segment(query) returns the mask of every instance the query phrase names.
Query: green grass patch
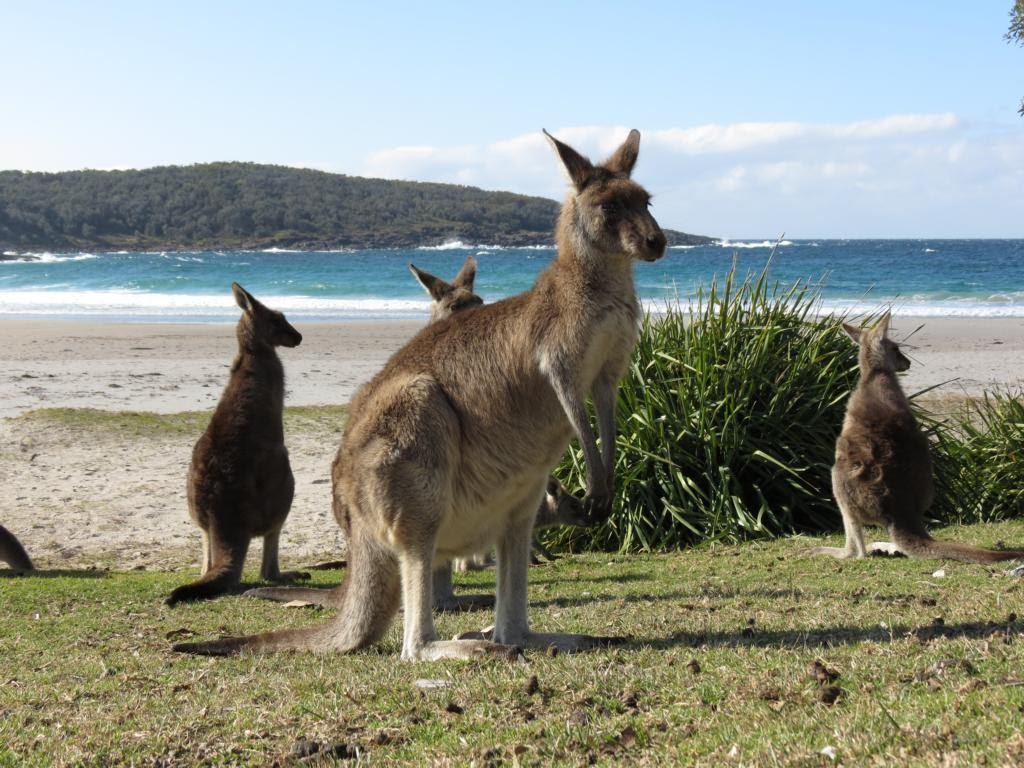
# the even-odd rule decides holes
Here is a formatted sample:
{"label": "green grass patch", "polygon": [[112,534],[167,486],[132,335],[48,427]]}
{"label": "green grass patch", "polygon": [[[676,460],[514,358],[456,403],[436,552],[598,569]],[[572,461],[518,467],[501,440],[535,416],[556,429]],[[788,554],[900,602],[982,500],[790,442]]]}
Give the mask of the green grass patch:
{"label": "green grass patch", "polygon": [[[132,437],[194,435],[197,440],[209,423],[212,411],[191,411],[167,414],[142,411],[111,411],[89,408],[47,408],[33,410],[18,416],[16,420],[26,423],[32,421],[52,424],[83,431],[111,432]],[[303,430],[321,427],[337,428],[339,435],[347,414],[347,405],[287,406],[284,411],[285,430]]]}
{"label": "green grass patch", "polygon": [[[183,574],[64,572],[0,579],[0,765],[247,765],[290,764],[295,743],[303,737],[325,748],[347,744],[377,764],[496,765],[663,764],[832,765],[820,752],[830,746],[843,765],[1013,764],[1024,755],[1019,719],[1024,702],[1024,622],[1017,615],[1024,585],[991,567],[878,558],[849,563],[801,555],[809,539],[708,546],[670,555],[579,555],[531,570],[531,622],[536,629],[630,635],[632,641],[623,647],[572,655],[530,651],[526,664],[493,661],[417,663],[399,662],[400,622],[396,621],[382,644],[349,656],[298,654],[211,659],[176,655],[167,650],[174,640],[321,622],[328,613],[232,597],[168,610],[161,602]],[[977,543],[1024,539],[1024,524],[1017,522],[939,532]],[[838,700],[828,705],[807,668],[818,658],[837,673]],[[442,637],[491,623],[490,613],[439,617]],[[461,577],[460,591],[493,590],[493,572]],[[342,572],[316,572],[316,583],[335,584]],[[443,680],[444,688],[420,688],[421,679]]]}

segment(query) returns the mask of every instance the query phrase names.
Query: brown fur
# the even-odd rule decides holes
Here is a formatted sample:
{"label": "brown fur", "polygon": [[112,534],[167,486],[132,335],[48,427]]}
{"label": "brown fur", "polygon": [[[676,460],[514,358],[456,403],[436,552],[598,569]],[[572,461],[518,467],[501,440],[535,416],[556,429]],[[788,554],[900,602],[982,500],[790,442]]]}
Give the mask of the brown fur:
{"label": "brown fur", "polygon": [[409,269],[432,298],[430,314],[430,323],[445,319],[456,312],[482,305],[484,300],[473,292],[476,270],[476,261],[472,256],[468,256],[459,272],[451,283],[431,274],[419,269],[410,262]]}
{"label": "brown fur", "polygon": [[293,499],[294,482],[283,435],[284,372],[275,347],[297,347],[302,338],[281,313],[268,309],[236,283],[231,286],[237,303],[243,311],[237,327],[238,353],[231,368],[229,381],[206,430],[194,447],[187,483],[190,515],[204,533],[203,574],[198,581],[175,589],[166,601],[169,606],[185,600],[206,599],[228,591],[239,584],[250,539],[258,536],[264,539],[261,575],[267,579],[295,578],[302,575],[278,571],[278,538]]}
{"label": "brown fur", "polygon": [[[887,313],[872,329],[862,330],[843,324],[846,331],[859,345],[860,380],[849,401],[841,433],[837,441],[835,463],[832,471],[833,491],[841,512],[847,539],[845,548],[820,547],[813,552],[841,558],[863,557],[869,552],[902,553],[915,559],[946,558],[968,562],[987,563],[1024,557],[1022,550],[993,550],[952,542],[937,541],[925,530],[924,517],[934,498],[933,474],[928,441],[918,425],[896,374],[909,368],[910,362],[887,336],[889,317]],[[876,542],[865,548],[862,530],[863,526],[885,526],[893,542]]]}
{"label": "brown fur", "polygon": [[0,561],[6,562],[13,571],[24,572],[35,570],[33,564],[29,556],[17,538],[4,527],[0,525]]}
{"label": "brown fur", "polygon": [[[424,660],[509,653],[509,646],[557,647],[567,651],[591,647],[605,640],[586,636],[532,632],[528,627],[526,579],[533,525],[551,467],[559,460],[575,431],[587,457],[587,511],[603,518],[609,511],[613,486],[615,397],[637,338],[640,312],[633,285],[632,261],[654,261],[664,254],[665,237],[647,209],[649,194],[629,179],[640,142],[635,130],[606,163],[596,167],[562,142],[551,139],[574,184],[557,225],[558,256],[528,292],[495,303],[465,310],[426,327],[391,358],[380,373],[356,393],[332,475],[336,515],[349,522],[349,573],[338,615],[315,629],[175,646],[178,651],[215,654],[250,649],[301,648],[322,651],[349,651],[375,643],[391,622],[401,596],[404,607],[403,658]],[[431,613],[433,563],[483,550],[495,542],[498,549],[496,620],[493,633],[475,633],[471,639],[437,640]],[[586,410],[587,395],[593,395],[602,442],[599,450]]]}
{"label": "brown fur", "polygon": [[[442,320],[459,311],[483,304],[483,300],[473,292],[477,261],[469,255],[455,279],[449,283],[410,264],[410,269],[432,298],[430,322]],[[584,527],[593,523],[587,518],[580,502],[555,477],[549,477],[545,497],[540,504],[534,526],[535,530],[562,525]],[[446,612],[461,612],[493,607],[495,597],[489,594],[455,595],[452,578],[452,563],[445,563],[435,570],[433,590],[434,610]],[[337,588],[332,589],[300,587],[265,587],[248,590],[244,596],[284,602],[299,600],[322,606],[338,606],[345,592]],[[534,538],[533,547],[550,560],[557,559]]]}

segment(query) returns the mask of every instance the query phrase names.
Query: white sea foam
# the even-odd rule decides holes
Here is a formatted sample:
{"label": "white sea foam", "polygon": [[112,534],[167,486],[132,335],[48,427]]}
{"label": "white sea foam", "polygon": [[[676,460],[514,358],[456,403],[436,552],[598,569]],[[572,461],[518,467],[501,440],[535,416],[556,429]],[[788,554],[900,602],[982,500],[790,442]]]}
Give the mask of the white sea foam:
{"label": "white sea foam", "polygon": [[418,246],[416,250],[431,251],[440,251],[466,249],[473,248],[460,240],[455,240],[453,241],[448,241],[439,245],[431,246]]}
{"label": "white sea foam", "polygon": [[13,256],[17,258],[0,262],[0,264],[50,263],[72,262],[96,259],[98,255],[90,253],[64,254],[56,254],[49,252],[26,252],[22,253],[12,252],[5,252],[4,256]]}
{"label": "white sea foam", "polygon": [[453,240],[439,245],[427,246],[418,246],[415,250],[429,251],[467,250],[486,251],[527,250],[555,250],[555,245],[544,245],[508,246],[493,244],[478,244],[474,245],[468,244],[460,240]]}
{"label": "white sea foam", "polygon": [[[727,239],[718,241],[719,246],[725,248],[747,249],[770,248],[776,246],[776,241],[769,240],[765,240],[757,242],[752,241],[748,242],[741,241],[739,242],[733,242]],[[783,240],[778,243],[779,247],[786,246],[792,246],[794,242],[787,240]]]}
{"label": "white sea foam", "polygon": [[275,247],[270,247],[272,248],[262,249],[261,252],[266,253],[300,253],[303,251],[296,249],[287,249]]}
{"label": "white sea foam", "polygon": [[[195,317],[235,317],[238,311],[232,296],[219,294],[186,294],[121,291],[56,291],[20,290],[16,291],[0,291],[0,315],[29,315],[119,317],[154,317],[183,320]],[[261,301],[294,317],[391,317],[395,318],[424,317],[429,311],[429,302],[423,299],[357,298],[331,298],[285,295],[260,295]]]}

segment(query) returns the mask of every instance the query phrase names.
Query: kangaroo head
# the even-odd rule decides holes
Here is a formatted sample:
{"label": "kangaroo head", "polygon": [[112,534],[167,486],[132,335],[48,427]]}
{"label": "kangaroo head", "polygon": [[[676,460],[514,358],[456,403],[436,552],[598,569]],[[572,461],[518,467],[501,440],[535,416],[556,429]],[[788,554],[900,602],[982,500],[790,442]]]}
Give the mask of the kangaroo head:
{"label": "kangaroo head", "polygon": [[430,322],[442,320],[459,311],[484,304],[483,299],[473,292],[476,268],[476,261],[472,256],[468,256],[456,277],[450,283],[436,276],[419,269],[410,262],[409,269],[432,298]]}
{"label": "kangaroo head", "polygon": [[232,283],[232,291],[237,304],[243,311],[238,327],[239,341],[248,348],[285,346],[294,348],[300,344],[302,336],[286,319],[283,313],[270,309],[258,301],[238,283]]}
{"label": "kangaroo head", "polygon": [[901,372],[909,369],[910,361],[900,350],[898,344],[887,337],[891,316],[887,311],[871,329],[862,329],[843,323],[844,330],[860,347],[859,364],[862,371],[877,370],[886,370],[894,372]]}
{"label": "kangaroo head", "polygon": [[580,527],[588,527],[594,522],[588,518],[581,501],[572,494],[555,477],[548,477],[545,499],[538,512],[535,522],[535,528],[543,528],[561,525]]}
{"label": "kangaroo head", "polygon": [[567,145],[545,132],[559,156],[571,180],[573,188],[559,218],[558,237],[586,250],[611,256],[624,255],[631,259],[655,261],[665,254],[666,237],[648,209],[651,199],[650,193],[629,178],[638,156],[640,133],[634,128],[619,148],[602,164],[595,165]]}

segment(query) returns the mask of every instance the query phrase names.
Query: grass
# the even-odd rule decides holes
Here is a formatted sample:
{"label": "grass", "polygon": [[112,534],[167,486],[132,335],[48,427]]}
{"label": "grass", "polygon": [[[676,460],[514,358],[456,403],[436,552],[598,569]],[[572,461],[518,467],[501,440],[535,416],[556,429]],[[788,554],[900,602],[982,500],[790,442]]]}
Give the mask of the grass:
{"label": "grass", "polygon": [[[168,610],[160,601],[183,575],[162,573],[45,572],[33,577],[0,578],[0,765],[236,765],[300,764],[293,751],[300,737],[342,753],[343,744],[377,764],[494,765],[600,764],[831,765],[820,750],[834,747],[837,765],[968,765],[1017,763],[1024,757],[1020,720],[1024,699],[1024,621],[1017,617],[1024,584],[988,567],[878,558],[852,563],[802,556],[809,540],[799,539],[710,546],[670,555],[577,555],[531,571],[531,622],[536,629],[629,635],[626,646],[576,655],[529,652],[526,663],[493,662],[400,663],[400,623],[372,650],[347,656],[296,654],[210,659],[170,654],[172,640],[320,622],[325,613],[232,597]],[[1024,522],[939,532],[977,543],[1024,539]],[[807,667],[818,658],[839,673],[837,702],[825,705]],[[442,636],[481,626],[492,619],[488,613],[439,618]],[[493,573],[479,573],[459,583],[465,589],[493,589]],[[318,583],[336,583],[340,573],[316,573]],[[420,688],[422,679],[445,681],[442,688]]]}
{"label": "grass", "polygon": [[[111,411],[89,408],[45,408],[29,411],[16,418],[22,421],[37,421],[48,422],[84,432],[116,432],[125,437],[193,435],[198,439],[209,422],[212,411],[191,411],[168,414],[140,411]],[[336,427],[339,435],[347,413],[347,405],[319,405],[315,406],[291,406],[284,409],[284,423],[286,431],[296,431],[322,425]]]}

